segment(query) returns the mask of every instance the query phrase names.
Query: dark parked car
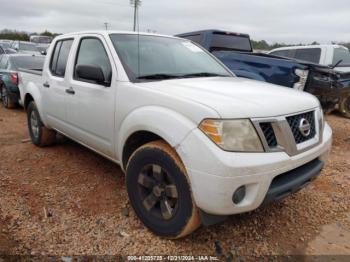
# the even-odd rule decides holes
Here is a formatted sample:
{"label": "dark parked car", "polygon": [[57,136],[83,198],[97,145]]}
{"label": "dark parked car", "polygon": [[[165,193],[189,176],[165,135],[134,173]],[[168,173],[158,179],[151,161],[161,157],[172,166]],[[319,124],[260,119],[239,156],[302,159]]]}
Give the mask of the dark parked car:
{"label": "dark parked car", "polygon": [[44,57],[27,54],[5,54],[0,57],[0,92],[2,101],[5,108],[13,108],[17,105],[20,98],[20,90],[18,86],[20,81],[21,74],[20,71],[21,69],[38,70],[38,71],[42,70],[44,62]]}
{"label": "dark parked car", "polygon": [[191,40],[201,45],[220,60],[232,71],[238,76],[271,83],[301,90],[311,93],[319,98],[325,111],[330,111],[336,109],[340,104],[345,108],[340,108],[341,112],[350,118],[350,105],[344,105],[343,101],[348,100],[350,92],[350,73],[343,73],[337,72],[330,67],[299,60],[260,53],[254,53],[252,47],[249,35],[216,30],[204,30],[177,35],[177,36]]}
{"label": "dark parked car", "polygon": [[20,41],[13,41],[12,45],[11,43],[11,48],[15,50],[20,53],[24,53],[31,54],[39,55],[41,54],[39,49],[37,48],[36,44],[30,42]]}

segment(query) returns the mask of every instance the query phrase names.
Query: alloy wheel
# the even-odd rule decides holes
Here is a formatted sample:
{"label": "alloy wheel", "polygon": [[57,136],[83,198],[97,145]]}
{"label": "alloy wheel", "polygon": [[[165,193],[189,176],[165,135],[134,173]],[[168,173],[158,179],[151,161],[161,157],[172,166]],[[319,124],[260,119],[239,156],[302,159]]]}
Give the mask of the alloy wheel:
{"label": "alloy wheel", "polygon": [[178,206],[178,191],[176,186],[172,178],[170,173],[165,170],[159,165],[154,164],[152,165],[148,165],[143,168],[138,177],[138,192],[144,208],[154,216],[159,219],[169,220],[175,216]]}

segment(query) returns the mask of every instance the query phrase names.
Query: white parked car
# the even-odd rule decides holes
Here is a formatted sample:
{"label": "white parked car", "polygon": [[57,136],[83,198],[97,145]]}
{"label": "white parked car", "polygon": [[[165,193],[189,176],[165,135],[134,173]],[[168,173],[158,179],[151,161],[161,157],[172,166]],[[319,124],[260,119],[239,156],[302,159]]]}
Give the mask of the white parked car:
{"label": "white parked car", "polygon": [[26,82],[24,103],[28,116],[29,131],[33,143],[39,147],[54,144],[56,132],[61,133],[120,165],[126,176],[126,185],[131,205],[142,222],[153,232],[164,237],[179,238],[191,233],[201,224],[209,225],[223,220],[226,216],[251,211],[266,203],[281,199],[301,189],[316,178],[323,167],[331,147],[332,130],[324,120],[322,110],[318,101],[314,96],[287,88],[236,77],[212,55],[188,40],[173,37],[150,34],[137,34],[129,32],[102,31],[67,34],[57,37],[50,46],[42,75],[25,73]]}
{"label": "white parked car", "polygon": [[349,49],[343,46],[339,45],[311,45],[307,46],[296,46],[284,47],[271,50],[268,54],[279,56],[298,59],[310,62],[327,66],[335,67],[334,69],[338,71],[345,72],[350,72],[350,54]]}

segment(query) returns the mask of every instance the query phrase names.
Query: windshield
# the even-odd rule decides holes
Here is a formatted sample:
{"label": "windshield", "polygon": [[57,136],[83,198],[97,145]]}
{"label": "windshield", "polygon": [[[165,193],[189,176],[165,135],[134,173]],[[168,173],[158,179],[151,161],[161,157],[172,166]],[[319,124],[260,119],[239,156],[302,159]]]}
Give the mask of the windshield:
{"label": "windshield", "polygon": [[37,45],[26,43],[20,43],[20,50],[25,51],[30,51],[39,52],[39,51],[36,46]]}
{"label": "windshield", "polygon": [[38,70],[42,70],[44,64],[45,58],[46,57],[40,56],[15,56],[11,59],[17,68],[25,69]]}
{"label": "windshield", "polygon": [[350,66],[350,54],[349,50],[348,50],[344,48],[336,48],[334,49],[333,66],[341,60],[343,61],[337,66]]}
{"label": "windshield", "polygon": [[161,80],[174,78],[197,77],[222,76],[232,76],[232,74],[228,71],[218,62],[201,48],[187,40],[156,36],[139,35],[139,44],[138,43],[138,35],[118,34],[112,34],[110,37],[117,52],[131,81],[154,80]]}

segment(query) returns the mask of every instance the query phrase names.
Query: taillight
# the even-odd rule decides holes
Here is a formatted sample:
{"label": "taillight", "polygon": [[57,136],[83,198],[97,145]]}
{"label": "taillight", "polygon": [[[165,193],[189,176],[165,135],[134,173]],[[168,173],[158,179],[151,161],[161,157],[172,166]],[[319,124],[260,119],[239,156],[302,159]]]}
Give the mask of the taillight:
{"label": "taillight", "polygon": [[10,76],[11,82],[16,85],[18,85],[18,74],[16,73],[11,73]]}

